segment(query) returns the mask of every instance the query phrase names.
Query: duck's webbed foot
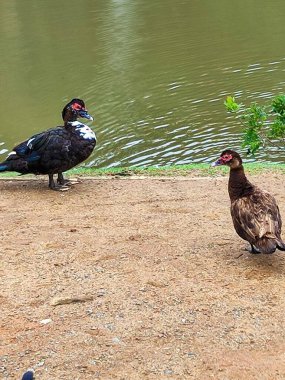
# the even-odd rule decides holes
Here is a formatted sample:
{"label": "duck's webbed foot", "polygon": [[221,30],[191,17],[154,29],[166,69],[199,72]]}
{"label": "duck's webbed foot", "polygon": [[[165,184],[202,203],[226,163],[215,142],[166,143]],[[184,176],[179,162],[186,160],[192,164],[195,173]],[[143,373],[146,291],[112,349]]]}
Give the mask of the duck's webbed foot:
{"label": "duck's webbed foot", "polygon": [[58,173],[57,183],[62,186],[72,186],[72,185],[80,183],[82,181],[74,180],[70,180],[64,179],[64,178],[62,173]]}
{"label": "duck's webbed foot", "polygon": [[250,248],[246,248],[246,250],[253,254],[260,254],[261,252],[252,244],[250,244],[251,247]]}
{"label": "duck's webbed foot", "polygon": [[[49,174],[49,187],[51,190],[58,191],[65,191],[69,190],[69,187],[64,184],[59,183],[59,180],[58,182],[57,180],[58,184],[55,184],[53,177],[53,174]],[[62,177],[63,179],[63,176]]]}

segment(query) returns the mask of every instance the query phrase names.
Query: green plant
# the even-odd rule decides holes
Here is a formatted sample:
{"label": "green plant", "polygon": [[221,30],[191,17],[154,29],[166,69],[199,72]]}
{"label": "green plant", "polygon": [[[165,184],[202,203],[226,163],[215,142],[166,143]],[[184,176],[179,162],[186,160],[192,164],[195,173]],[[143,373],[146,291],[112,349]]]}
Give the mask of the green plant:
{"label": "green plant", "polygon": [[281,143],[284,145],[285,139],[285,95],[280,95],[273,98],[270,104],[264,105],[259,105],[255,102],[251,103],[249,107],[245,108],[243,104],[236,103],[235,98],[231,96],[228,96],[224,103],[228,112],[235,113],[243,127],[243,134],[242,147],[248,148],[248,151],[254,154],[258,149],[262,147],[264,148],[269,145],[274,145],[280,147]]}

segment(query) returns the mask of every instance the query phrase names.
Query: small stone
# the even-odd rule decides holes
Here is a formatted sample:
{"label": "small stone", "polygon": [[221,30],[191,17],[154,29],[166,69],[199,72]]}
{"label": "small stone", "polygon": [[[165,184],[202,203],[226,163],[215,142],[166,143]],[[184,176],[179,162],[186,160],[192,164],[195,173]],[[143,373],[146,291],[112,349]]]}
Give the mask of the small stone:
{"label": "small stone", "polygon": [[106,290],[104,289],[100,289],[99,291],[98,289],[97,296],[98,297],[102,297],[106,294]]}
{"label": "small stone", "polygon": [[115,329],[114,324],[110,323],[107,323],[105,326],[108,330],[113,331]]}
{"label": "small stone", "polygon": [[116,337],[114,337],[113,339],[112,337],[112,342],[116,344],[121,344],[122,343],[120,338]]}
{"label": "small stone", "polygon": [[174,371],[170,369],[166,369],[163,371],[165,375],[173,375],[174,373]]}
{"label": "small stone", "polygon": [[55,297],[50,301],[50,305],[53,306],[62,305],[67,304],[85,302],[94,300],[92,296],[79,296],[77,297]]}
{"label": "small stone", "polygon": [[51,323],[52,321],[52,319],[44,319],[40,321],[40,325],[41,324],[45,325]]}
{"label": "small stone", "polygon": [[163,288],[169,286],[165,283],[158,281],[149,280],[148,282],[147,280],[147,284],[154,287],[161,288]]}

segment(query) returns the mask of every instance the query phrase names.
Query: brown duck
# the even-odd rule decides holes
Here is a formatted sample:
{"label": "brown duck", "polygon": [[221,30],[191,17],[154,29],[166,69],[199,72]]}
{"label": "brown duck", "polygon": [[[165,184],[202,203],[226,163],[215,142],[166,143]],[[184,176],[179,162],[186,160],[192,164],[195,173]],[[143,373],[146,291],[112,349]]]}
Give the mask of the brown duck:
{"label": "brown duck", "polygon": [[231,214],[235,230],[240,237],[250,243],[252,253],[264,253],[269,254],[274,253],[276,249],[285,250],[285,244],[281,238],[281,230],[282,222],[278,206],[273,196],[267,192],[260,189],[256,186],[250,183],[246,177],[242,163],[242,159],[238,153],[232,150],[224,150],[217,161],[212,164],[212,166],[226,165],[230,167],[230,173],[228,185],[228,190],[231,203]]}

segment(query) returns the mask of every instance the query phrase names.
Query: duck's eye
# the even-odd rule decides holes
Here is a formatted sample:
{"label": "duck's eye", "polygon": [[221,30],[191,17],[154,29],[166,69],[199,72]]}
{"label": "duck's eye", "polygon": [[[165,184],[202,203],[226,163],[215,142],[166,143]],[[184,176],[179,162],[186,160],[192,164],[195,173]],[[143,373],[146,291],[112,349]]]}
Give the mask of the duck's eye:
{"label": "duck's eye", "polygon": [[77,111],[82,109],[82,106],[80,104],[76,103],[72,104],[72,109]]}
{"label": "duck's eye", "polygon": [[230,155],[227,154],[222,157],[223,159],[223,161],[227,162],[231,160],[232,159],[232,155],[228,154]]}

